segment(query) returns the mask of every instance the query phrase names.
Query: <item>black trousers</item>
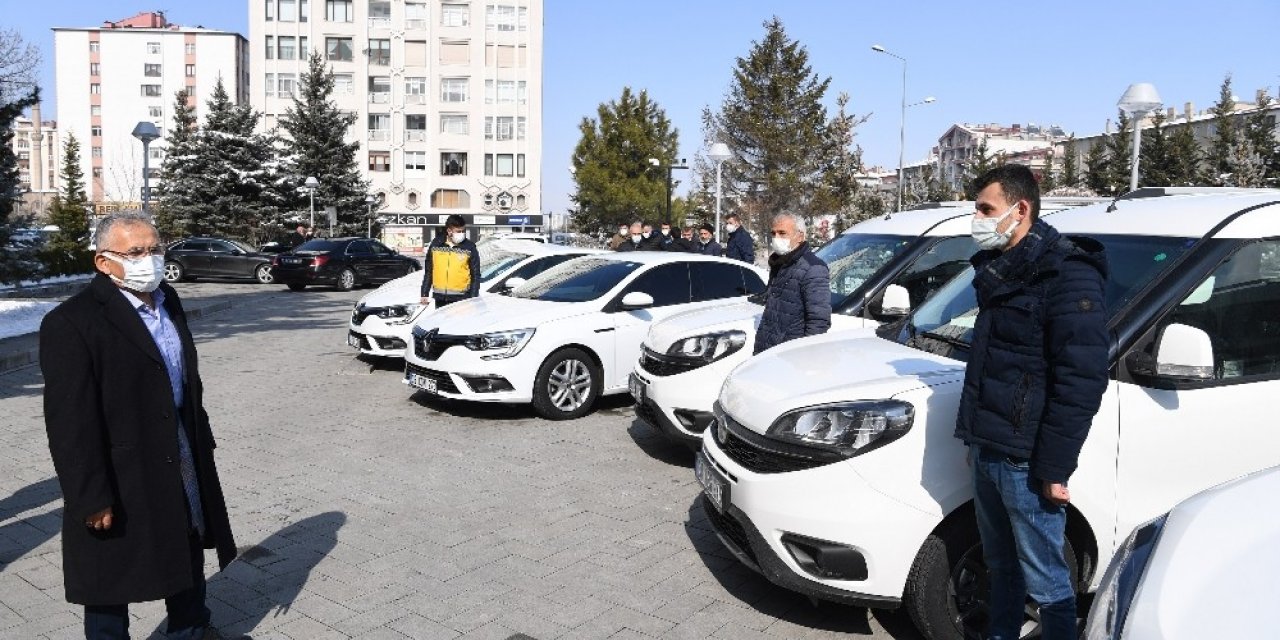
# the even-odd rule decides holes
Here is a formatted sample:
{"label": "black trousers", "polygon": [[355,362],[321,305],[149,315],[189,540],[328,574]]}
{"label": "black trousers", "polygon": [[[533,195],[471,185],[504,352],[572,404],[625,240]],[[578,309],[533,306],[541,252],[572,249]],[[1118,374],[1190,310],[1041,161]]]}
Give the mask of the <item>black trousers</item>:
{"label": "black trousers", "polygon": [[435,303],[435,307],[438,309],[453,303],[456,302],[467,299],[472,296],[460,295],[445,295],[435,294],[433,296]]}
{"label": "black trousers", "polygon": [[[206,584],[204,574],[204,552],[197,535],[193,533],[189,539],[191,552],[189,568],[193,577],[193,586],[165,599],[168,621],[165,633],[168,638],[179,640],[192,640],[201,638],[209,625],[211,614],[205,603],[206,595]],[[127,640],[129,636],[129,618],[127,604],[85,606],[84,617],[85,636],[89,640]]]}

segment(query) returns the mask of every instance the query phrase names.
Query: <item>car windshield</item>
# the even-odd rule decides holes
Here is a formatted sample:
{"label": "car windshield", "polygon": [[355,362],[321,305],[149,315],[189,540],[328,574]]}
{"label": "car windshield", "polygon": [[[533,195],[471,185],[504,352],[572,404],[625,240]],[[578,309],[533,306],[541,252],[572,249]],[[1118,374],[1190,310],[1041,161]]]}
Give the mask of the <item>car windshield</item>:
{"label": "car windshield", "polygon": [[560,302],[582,302],[596,299],[607,293],[630,274],[641,267],[642,263],[598,258],[579,258],[561,264],[533,277],[510,293],[512,297]]}
{"label": "car windshield", "polygon": [[[955,347],[966,351],[970,343],[978,309],[973,283],[974,271],[970,266],[946,284],[909,317],[897,337],[899,342],[932,352],[939,352],[955,357]],[[1105,246],[1109,272],[1104,294],[1107,312],[1110,316],[1127,304],[1147,283],[1151,282],[1196,241],[1191,238],[1141,236],[1095,235],[1091,237]]]}
{"label": "car windshield", "polygon": [[903,252],[916,240],[918,236],[905,236],[849,233],[842,235],[817,251],[816,255],[828,265],[830,273],[830,286],[833,306],[837,306],[895,257]]}
{"label": "car windshield", "polygon": [[323,239],[314,239],[303,243],[294,249],[295,252],[311,252],[322,253],[334,251],[341,251],[347,243],[346,242]]}
{"label": "car windshield", "polygon": [[498,250],[490,246],[482,246],[480,250],[480,267],[481,281],[488,281],[528,257],[530,254]]}

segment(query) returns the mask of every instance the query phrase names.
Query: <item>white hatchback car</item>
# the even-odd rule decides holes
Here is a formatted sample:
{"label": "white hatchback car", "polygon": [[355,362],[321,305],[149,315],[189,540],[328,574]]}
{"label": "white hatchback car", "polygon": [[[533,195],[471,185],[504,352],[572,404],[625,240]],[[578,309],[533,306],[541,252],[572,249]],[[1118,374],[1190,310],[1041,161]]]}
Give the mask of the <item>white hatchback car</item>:
{"label": "white hatchback car", "polygon": [[[905,606],[922,633],[935,640],[969,637],[985,626],[985,574],[972,505],[971,483],[964,446],[953,435],[976,304],[970,268],[945,285],[904,320],[851,340],[834,333],[790,342],[748,360],[728,376],[718,399],[718,418],[705,433],[695,472],[705,489],[704,511],[720,538],[740,560],[778,584],[814,597],[886,608]],[[1280,432],[1258,410],[1280,391],[1280,190],[1165,195],[1158,189],[1137,192],[1114,203],[1057,212],[1051,223],[1065,234],[1090,236],[1105,245],[1110,268],[1105,297],[1113,342],[1111,380],[1072,478],[1065,553],[1083,591],[1094,589],[1124,535],[1192,494],[1242,474],[1275,465],[1280,457]]]}
{"label": "white hatchback car", "polygon": [[[353,308],[349,322],[347,344],[364,355],[402,358],[410,339],[413,322],[433,309],[434,303],[421,304],[422,272],[414,272],[387,283],[362,297]],[[576,257],[605,251],[552,245],[521,239],[491,241],[480,246],[481,295],[490,295],[506,291],[514,283],[522,282],[550,268]]]}
{"label": "white hatchback car", "polygon": [[[969,265],[968,259],[978,250],[970,235],[974,202],[938,202],[919,208],[880,216],[858,223],[815,252],[829,266],[833,313],[831,331],[876,327],[882,322],[899,319]],[[758,304],[748,302],[679,314],[653,324],[643,344],[642,354],[634,369],[637,415],[666,435],[696,448],[700,446],[701,434],[713,418],[712,405],[727,375],[750,356],[763,307]],[[1046,217],[1056,210],[1100,202],[1100,198],[1045,198],[1040,211]],[[730,342],[742,342],[747,346],[737,351],[726,347]]]}
{"label": "white hatchback car", "polygon": [[412,349],[406,350],[406,383],[432,394],[454,399],[533,404],[539,414],[550,419],[568,419],[587,414],[601,395],[626,392],[631,365],[639,355],[640,343],[651,322],[678,312],[735,301],[764,290],[764,271],[726,258],[667,252],[626,252],[585,256],[562,264],[530,279],[505,295],[481,297],[458,302],[419,319],[413,329]]}

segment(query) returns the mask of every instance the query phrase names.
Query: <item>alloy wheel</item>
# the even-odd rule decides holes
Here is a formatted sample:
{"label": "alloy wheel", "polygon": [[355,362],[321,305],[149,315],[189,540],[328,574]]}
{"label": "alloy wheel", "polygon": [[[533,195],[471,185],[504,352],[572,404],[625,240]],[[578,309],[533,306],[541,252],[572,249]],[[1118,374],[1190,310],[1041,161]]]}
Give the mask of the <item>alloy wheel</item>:
{"label": "alloy wheel", "polygon": [[583,406],[590,398],[592,382],[590,370],[586,363],[576,359],[566,359],[555,366],[548,379],[548,394],[551,401],[560,411],[571,412]]}
{"label": "alloy wheel", "polygon": [[180,279],[182,272],[182,268],[176,263],[170,262],[164,264],[163,271],[163,278],[169,282],[174,282]]}

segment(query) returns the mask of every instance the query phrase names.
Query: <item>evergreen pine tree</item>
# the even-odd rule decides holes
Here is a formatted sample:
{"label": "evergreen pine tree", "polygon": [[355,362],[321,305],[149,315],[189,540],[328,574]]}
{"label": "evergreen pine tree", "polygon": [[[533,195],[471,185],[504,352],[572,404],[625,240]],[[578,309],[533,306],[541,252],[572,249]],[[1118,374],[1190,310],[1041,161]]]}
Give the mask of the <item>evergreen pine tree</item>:
{"label": "evergreen pine tree", "polygon": [[12,246],[9,241],[13,231],[30,222],[26,219],[17,215],[17,202],[22,196],[19,170],[12,143],[14,134],[12,125],[25,109],[39,101],[39,89],[34,89],[28,94],[8,103],[0,103],[0,249],[0,283],[11,283],[38,276],[41,271],[34,248],[23,246]]}
{"label": "evergreen pine tree", "polygon": [[1175,159],[1173,155],[1172,142],[1164,125],[1166,118],[1165,113],[1157,111],[1152,118],[1152,126],[1143,133],[1140,152],[1140,183],[1145,186],[1174,186],[1176,177]]}
{"label": "evergreen pine tree", "polygon": [[[292,105],[280,120],[281,127],[288,136],[282,142],[285,159],[277,186],[286,207],[302,213],[299,217],[309,216],[307,195],[300,189],[308,176],[320,181],[314,195],[316,210],[322,213],[325,206],[337,207],[337,223],[334,230],[335,235],[363,235],[365,228],[365,200],[369,186],[361,176],[357,162],[358,142],[346,142],[346,134],[357,118],[355,113],[343,113],[332,99],[334,76],[316,51],[309,56],[308,69],[300,80],[300,87]],[[317,215],[317,228],[326,229],[323,216]]]}
{"label": "evergreen pine tree", "polygon": [[977,193],[973,184],[976,179],[995,167],[1005,164],[1004,155],[1000,153],[993,157],[990,153],[986,138],[984,136],[976,148],[974,155],[965,163],[965,181],[964,194],[966,200],[975,200]]}
{"label": "evergreen pine tree", "polygon": [[1106,138],[1106,151],[1110,160],[1107,166],[1108,170],[1106,177],[1108,195],[1118,195],[1129,191],[1132,163],[1132,128],[1137,125],[1122,109],[1118,114],[1118,130]]}
{"label": "evergreen pine tree", "polygon": [[673,127],[664,110],[643,90],[634,94],[629,87],[624,87],[618,99],[599,105],[596,118],[583,118],[579,125],[581,136],[571,159],[577,190],[571,197],[576,206],[574,222],[576,228],[591,232],[611,230],[635,220],[658,221],[665,215],[666,170],[652,165],[648,159],[657,158],[666,166],[674,160],[678,152],[678,131]]}
{"label": "evergreen pine tree", "polygon": [[1062,162],[1062,171],[1059,180],[1060,186],[1071,188],[1081,187],[1081,182],[1079,164],[1079,157],[1076,149],[1075,138],[1072,134],[1065,143],[1064,148]]}
{"label": "evergreen pine tree", "polygon": [[197,153],[204,175],[196,181],[204,185],[204,215],[199,224],[206,232],[251,240],[255,243],[261,240],[254,231],[273,218],[273,203],[264,197],[276,179],[270,163],[274,152],[269,138],[255,132],[260,115],[247,104],[235,104],[229,98],[220,78],[209,101],[204,125],[195,137]]}
{"label": "evergreen pine tree", "polygon": [[182,89],[175,94],[174,112],[172,124],[167,131],[165,153],[160,169],[160,177],[155,218],[157,227],[162,237],[172,239],[196,234],[200,206],[204,198],[202,190],[205,185],[196,183],[195,176],[201,173],[196,152],[197,120],[187,92]]}
{"label": "evergreen pine tree", "polygon": [[726,143],[734,157],[723,164],[724,191],[732,205],[758,237],[766,237],[772,215],[785,210],[808,211],[821,183],[825,159],[813,150],[827,149],[830,141],[826,109],[822,103],[831,79],[821,78],[811,69],[807,49],[788,36],[780,19],[775,16],[764,24],[765,36],[754,43],[746,56],[737,58],[730,87],[718,110],[704,109],[702,118],[705,137]]}
{"label": "evergreen pine tree", "polygon": [[1111,160],[1108,156],[1106,140],[1098,140],[1090,145],[1085,157],[1085,166],[1084,179],[1085,187],[1094,193],[1101,196],[1114,195],[1109,181]]}
{"label": "evergreen pine tree", "polygon": [[1233,117],[1235,106],[1231,87],[1232,79],[1229,73],[1221,84],[1219,100],[1211,110],[1214,115],[1213,120],[1215,135],[1205,155],[1203,166],[1205,184],[1216,186],[1225,186],[1230,182],[1238,137]]}
{"label": "evergreen pine tree", "polygon": [[1170,145],[1169,184],[1173,186],[1193,186],[1204,184],[1201,179],[1203,173],[1202,166],[1202,160],[1203,152],[1189,123],[1175,127],[1168,137]]}
{"label": "evergreen pine tree", "polygon": [[1051,147],[1046,155],[1044,167],[1042,171],[1039,186],[1042,194],[1052,191],[1058,187],[1058,183],[1057,174],[1055,166],[1055,155],[1054,151]]}
{"label": "evergreen pine tree", "polygon": [[858,190],[857,176],[864,170],[861,157],[861,148],[854,145],[857,126],[867,119],[848,113],[849,95],[842,92],[837,98],[837,113],[828,124],[826,131],[826,142],[820,155],[826,162],[821,166],[816,190],[807,211],[810,215],[835,214],[838,221],[849,217],[853,212],[854,198]]}
{"label": "evergreen pine tree", "polygon": [[1275,136],[1275,122],[1276,114],[1270,112],[1277,102],[1263,90],[1258,97],[1256,109],[1246,117],[1242,127],[1243,139],[1248,141],[1251,153],[1256,155],[1261,173],[1260,184],[1267,186],[1280,186],[1280,145]]}
{"label": "evergreen pine tree", "polygon": [[41,249],[41,257],[50,275],[85,273],[92,271],[92,253],[89,249],[89,203],[85,192],[83,175],[80,166],[80,145],[73,133],[68,133],[63,149],[60,172],[61,190],[49,208],[49,221],[59,228]]}

